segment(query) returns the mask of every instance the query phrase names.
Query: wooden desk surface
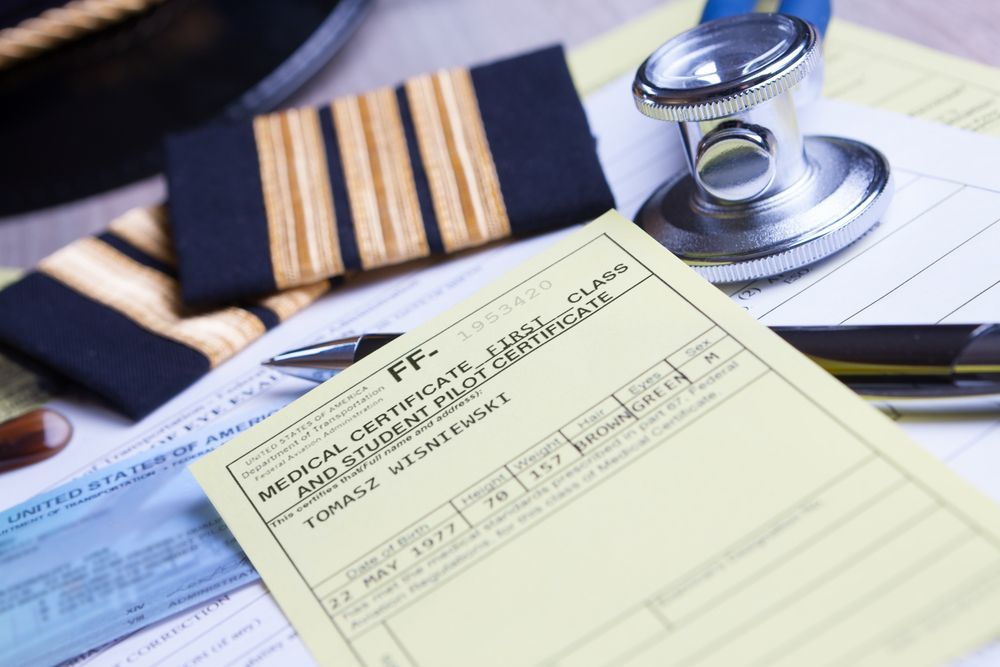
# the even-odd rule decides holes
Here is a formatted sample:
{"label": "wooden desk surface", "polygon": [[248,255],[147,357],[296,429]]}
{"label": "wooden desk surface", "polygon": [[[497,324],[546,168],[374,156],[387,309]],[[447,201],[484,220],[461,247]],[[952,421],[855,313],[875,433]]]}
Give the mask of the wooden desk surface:
{"label": "wooden desk surface", "polygon": [[[657,6],[663,0],[514,0],[380,0],[349,44],[313,81],[288,102],[288,106],[322,102],[334,96],[395,83],[412,74],[461,63],[472,63],[558,41],[573,47]],[[1000,67],[1000,53],[995,44],[1000,31],[1000,4],[993,0],[894,0],[885,3],[866,0],[833,0],[836,16],[904,37],[938,49]],[[29,267],[54,250],[79,237],[103,229],[109,220],[132,207],[158,203],[166,197],[162,178],[155,178],[66,205],[0,220],[0,266]]]}

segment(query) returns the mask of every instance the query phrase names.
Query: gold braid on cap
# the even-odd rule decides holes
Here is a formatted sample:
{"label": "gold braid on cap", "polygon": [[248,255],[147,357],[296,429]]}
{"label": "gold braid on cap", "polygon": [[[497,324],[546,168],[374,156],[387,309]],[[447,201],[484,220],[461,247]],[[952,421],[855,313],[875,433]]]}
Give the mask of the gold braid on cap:
{"label": "gold braid on cap", "polygon": [[73,0],[62,6],[47,10],[12,27],[0,30],[0,70],[6,69],[70,42],[123,21],[147,10],[165,0]]}

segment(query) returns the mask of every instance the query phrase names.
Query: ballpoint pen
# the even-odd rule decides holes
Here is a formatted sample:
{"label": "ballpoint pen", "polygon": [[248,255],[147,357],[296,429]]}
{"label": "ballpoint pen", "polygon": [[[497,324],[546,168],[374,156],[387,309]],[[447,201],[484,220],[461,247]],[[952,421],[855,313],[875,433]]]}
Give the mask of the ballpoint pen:
{"label": "ballpoint pen", "polygon": [[[964,324],[960,325],[901,325],[775,327],[771,330],[865,398],[906,408],[943,410],[975,408],[1000,408],[1000,324]],[[263,363],[285,373],[316,382],[322,382],[401,335],[393,333],[373,333],[323,343],[285,352]]]}

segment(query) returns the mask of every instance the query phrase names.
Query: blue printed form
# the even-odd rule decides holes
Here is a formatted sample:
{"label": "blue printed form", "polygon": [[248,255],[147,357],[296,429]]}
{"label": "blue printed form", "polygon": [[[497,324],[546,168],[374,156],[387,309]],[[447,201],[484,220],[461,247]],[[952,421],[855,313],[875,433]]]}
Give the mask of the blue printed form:
{"label": "blue printed form", "polygon": [[240,419],[206,431],[185,444],[166,444],[112,466],[91,473],[31,499],[0,514],[0,665],[48,664],[67,659],[259,578],[227,528],[187,469],[188,464],[267,415],[244,416]]}

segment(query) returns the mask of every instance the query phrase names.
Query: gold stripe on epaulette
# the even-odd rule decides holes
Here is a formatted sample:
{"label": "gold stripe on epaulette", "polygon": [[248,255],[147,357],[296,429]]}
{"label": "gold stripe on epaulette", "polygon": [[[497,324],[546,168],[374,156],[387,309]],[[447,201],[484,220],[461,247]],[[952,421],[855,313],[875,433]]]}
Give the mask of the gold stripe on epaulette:
{"label": "gold stripe on epaulette", "polygon": [[397,98],[392,89],[382,89],[362,95],[335,100],[331,105],[361,264],[364,270],[429,255],[429,249]]}
{"label": "gold stripe on epaulette", "polygon": [[258,304],[275,313],[279,320],[283,321],[295,314],[316,300],[330,289],[329,281],[322,282],[297,288],[293,288],[263,299]]}
{"label": "gold stripe on epaulette", "polygon": [[233,306],[189,317],[182,306],[178,283],[167,275],[133,260],[102,241],[94,238],[83,238],[42,260],[37,269],[77,292],[118,312],[150,332],[186,345],[204,354],[212,366],[219,364],[265,332],[264,324],[250,312]]}
{"label": "gold stripe on epaulette", "polygon": [[480,237],[490,241],[508,237],[511,233],[509,221],[501,192],[499,179],[486,136],[471,75],[468,70],[462,69],[438,76],[451,112],[451,100],[454,93],[455,112],[460,121],[459,126],[463,134],[463,145],[471,157],[471,165],[477,200],[481,203],[483,214],[478,220]]}
{"label": "gold stripe on epaulette", "polygon": [[317,109],[303,108],[254,118],[253,122],[267,222],[274,279],[279,289],[311,283],[326,277],[343,273],[343,261],[340,249],[325,149]]}
{"label": "gold stripe on epaulette", "polygon": [[131,209],[110,222],[108,231],[130,244],[150,257],[170,266],[176,265],[176,257],[172,237],[168,228],[166,206],[151,207]]}
{"label": "gold stripe on epaulette", "polygon": [[500,188],[499,179],[487,139],[470,73],[463,68],[410,79],[405,85],[421,156],[428,178],[430,192],[445,250],[449,252],[509,236],[510,225]]}

